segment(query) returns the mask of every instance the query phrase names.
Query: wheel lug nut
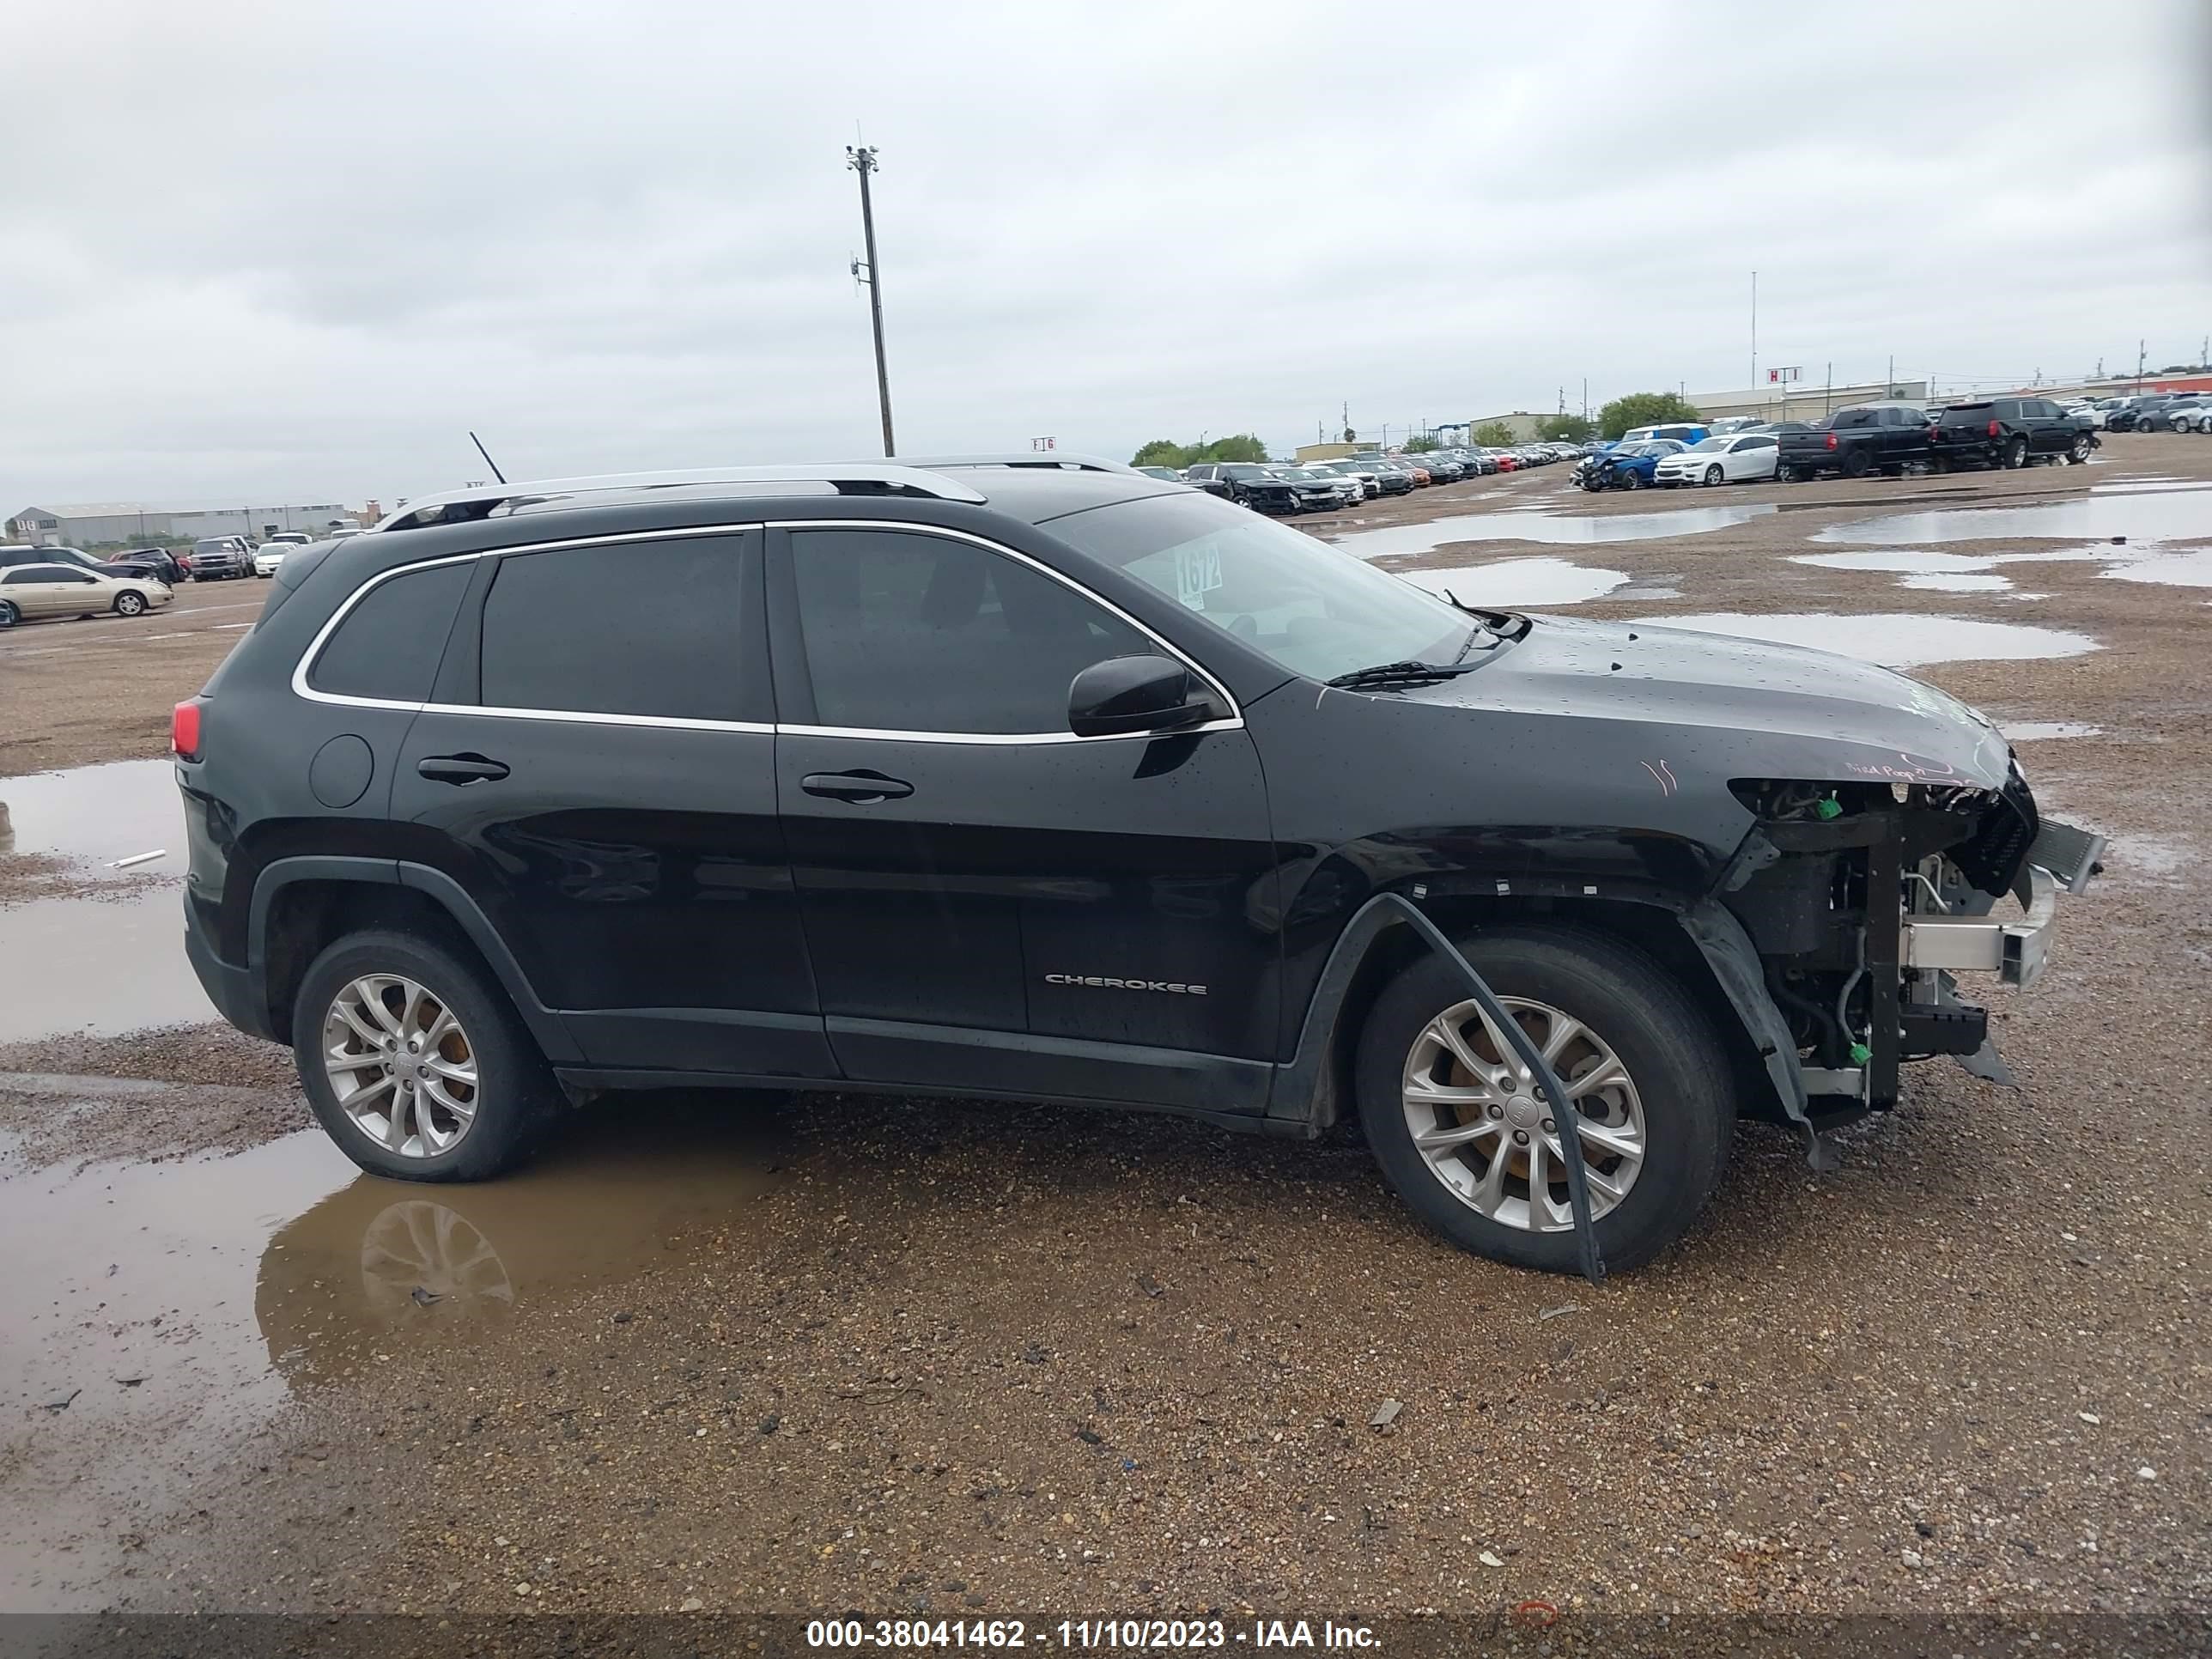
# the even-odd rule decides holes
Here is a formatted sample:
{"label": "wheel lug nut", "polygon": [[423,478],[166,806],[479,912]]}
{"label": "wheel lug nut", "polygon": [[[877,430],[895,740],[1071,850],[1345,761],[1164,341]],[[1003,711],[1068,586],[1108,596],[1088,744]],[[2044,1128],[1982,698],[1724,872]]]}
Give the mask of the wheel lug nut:
{"label": "wheel lug nut", "polygon": [[1512,1139],[1516,1145],[1524,1146],[1529,1144],[1529,1137],[1526,1131],[1516,1129],[1513,1133]]}
{"label": "wheel lug nut", "polygon": [[1487,1107],[1487,1115],[1493,1120],[1502,1119],[1504,1115],[1504,1108],[1500,1105],[1493,1103]]}
{"label": "wheel lug nut", "polygon": [[1541,1126],[1543,1131],[1547,1133],[1556,1133],[1556,1124],[1553,1119],[1547,1117],[1542,1120]]}

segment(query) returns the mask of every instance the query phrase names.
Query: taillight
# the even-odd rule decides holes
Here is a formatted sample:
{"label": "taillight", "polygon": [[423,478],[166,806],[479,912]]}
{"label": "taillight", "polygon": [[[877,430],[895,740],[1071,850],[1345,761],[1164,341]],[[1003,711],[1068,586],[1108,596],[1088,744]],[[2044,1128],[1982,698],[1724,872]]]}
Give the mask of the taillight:
{"label": "taillight", "polygon": [[1826,447],[1832,451],[1838,447],[1837,435],[1831,432],[1826,438]]}
{"label": "taillight", "polygon": [[1987,422],[1987,435],[1991,438],[1995,438],[2000,435],[2000,423],[1998,420],[1993,418]]}
{"label": "taillight", "polygon": [[201,702],[197,698],[176,703],[173,712],[172,738],[173,751],[182,759],[197,762],[199,758]]}

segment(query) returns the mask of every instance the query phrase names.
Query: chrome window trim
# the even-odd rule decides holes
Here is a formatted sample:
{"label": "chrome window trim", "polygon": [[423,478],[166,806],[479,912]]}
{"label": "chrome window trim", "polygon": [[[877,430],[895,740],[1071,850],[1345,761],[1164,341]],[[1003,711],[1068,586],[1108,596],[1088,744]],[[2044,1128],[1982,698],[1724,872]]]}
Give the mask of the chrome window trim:
{"label": "chrome window trim", "polygon": [[[303,700],[334,706],[589,725],[993,746],[1019,746],[1115,742],[1244,729],[1241,708],[1224,685],[1202,665],[1145,623],[1079,581],[1024,553],[972,532],[911,521],[859,519],[803,519],[750,521],[591,536],[505,545],[410,562],[379,573],[361,584],[322,624],[302,651],[290,677],[291,690]],[[313,665],[343,621],[374,587],[404,574],[489,558],[636,542],[740,534],[755,529],[882,530],[962,540],[1033,568],[1111,613],[1195,674],[1231,712],[1229,716],[1175,731],[1083,736],[1066,731],[1031,733],[957,732],[716,720],[694,718],[509,708],[374,698],[319,690],[308,682]]]}
{"label": "chrome window trim", "polygon": [[[471,563],[483,558],[626,543],[736,534],[762,527],[757,521],[582,537],[500,546],[413,562],[377,574],[356,587],[318,630],[296,661],[290,682],[294,693],[305,700],[340,706],[422,711],[432,706],[423,702],[369,698],[318,690],[308,683],[312,667],[331,636],[356,605],[377,586],[399,576],[450,564]],[[601,718],[580,714],[556,717],[592,720]],[[455,706],[473,713],[486,712],[480,706]],[[623,722],[648,718],[623,716]],[[670,722],[684,724],[670,716]]]}

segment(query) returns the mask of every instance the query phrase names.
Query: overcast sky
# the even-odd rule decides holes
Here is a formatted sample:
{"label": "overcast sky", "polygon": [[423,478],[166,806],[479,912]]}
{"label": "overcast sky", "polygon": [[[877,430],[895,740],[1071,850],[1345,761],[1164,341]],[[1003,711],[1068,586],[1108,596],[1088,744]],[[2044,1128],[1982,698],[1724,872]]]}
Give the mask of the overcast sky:
{"label": "overcast sky", "polygon": [[2195,361],[2212,317],[2212,8],[2199,4],[1783,8],[1768,3],[1517,9],[1013,7],[621,3],[12,0],[0,148],[0,513],[35,501],[391,499],[483,477],[465,434],[476,428],[511,477],[878,452],[866,301],[846,271],[860,239],[848,143],[880,147],[877,204],[894,407],[904,453],[1026,447],[1034,435],[1123,459],[1145,439],[1254,429],[1281,453],[1349,407],[1357,428],[1457,418],[1662,386],[1733,390],[1752,380],[1751,270],[1759,270],[1758,359],[1838,379],[2008,377],[2061,371]]}

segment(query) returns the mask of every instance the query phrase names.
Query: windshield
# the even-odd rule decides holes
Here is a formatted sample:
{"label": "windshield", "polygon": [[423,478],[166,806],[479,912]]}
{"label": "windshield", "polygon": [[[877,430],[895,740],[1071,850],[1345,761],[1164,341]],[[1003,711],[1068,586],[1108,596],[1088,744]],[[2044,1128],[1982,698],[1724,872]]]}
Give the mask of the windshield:
{"label": "windshield", "polygon": [[1728,441],[1726,437],[1709,437],[1689,447],[1693,452],[1721,451],[1728,447]]}
{"label": "windshield", "polygon": [[1223,466],[1222,472],[1224,477],[1234,481],[1247,482],[1262,479],[1267,476],[1267,469],[1254,464],[1231,464]]}
{"label": "windshield", "polygon": [[98,569],[97,562],[82,552],[73,549],[55,548],[44,550],[42,555],[48,562],[70,565],[78,568],[94,570]]}
{"label": "windshield", "polygon": [[1078,513],[1054,520],[1048,528],[1091,556],[1143,582],[1290,672],[1321,681],[1376,664],[1404,660],[1454,662],[1468,641],[1474,624],[1449,604],[1350,555],[1217,497],[1158,496]]}

